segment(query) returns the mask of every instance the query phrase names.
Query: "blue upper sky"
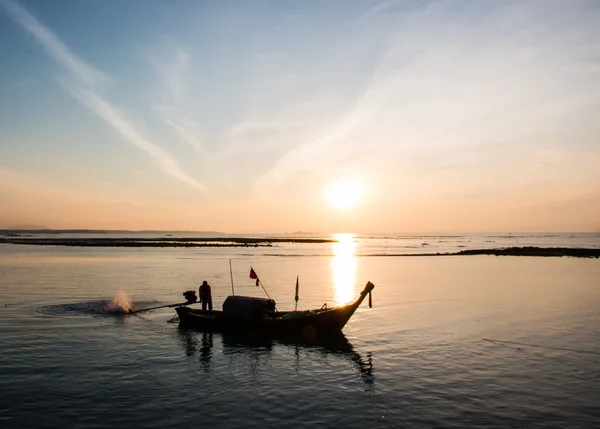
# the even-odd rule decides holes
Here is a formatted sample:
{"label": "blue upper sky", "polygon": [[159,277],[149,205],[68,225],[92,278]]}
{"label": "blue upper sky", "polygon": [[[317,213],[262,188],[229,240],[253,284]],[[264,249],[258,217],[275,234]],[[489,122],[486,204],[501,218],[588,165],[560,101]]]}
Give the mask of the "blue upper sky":
{"label": "blue upper sky", "polygon": [[[600,25],[600,2],[591,1],[218,1],[0,1],[0,227],[31,222],[57,228],[214,229],[229,231],[418,231],[594,230],[600,227]],[[348,176],[361,185],[360,205],[341,213],[325,201],[329,184]]]}

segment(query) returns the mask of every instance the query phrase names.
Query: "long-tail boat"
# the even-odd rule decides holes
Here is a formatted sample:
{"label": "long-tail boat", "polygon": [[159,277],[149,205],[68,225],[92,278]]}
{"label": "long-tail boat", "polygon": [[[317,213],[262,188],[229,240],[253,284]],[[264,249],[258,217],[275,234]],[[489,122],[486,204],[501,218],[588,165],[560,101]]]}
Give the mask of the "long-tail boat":
{"label": "long-tail boat", "polygon": [[366,297],[369,295],[369,306],[372,307],[371,292],[375,287],[369,281],[355,302],[349,304],[330,308],[325,304],[320,308],[311,310],[297,311],[278,311],[275,302],[271,299],[237,296],[228,296],[224,302],[222,310],[214,310],[210,311],[192,308],[188,306],[191,302],[179,305],[175,309],[179,318],[180,325],[204,331],[215,332],[237,331],[242,332],[254,332],[279,335],[299,335],[304,338],[312,338],[319,334],[335,332],[340,332]]}

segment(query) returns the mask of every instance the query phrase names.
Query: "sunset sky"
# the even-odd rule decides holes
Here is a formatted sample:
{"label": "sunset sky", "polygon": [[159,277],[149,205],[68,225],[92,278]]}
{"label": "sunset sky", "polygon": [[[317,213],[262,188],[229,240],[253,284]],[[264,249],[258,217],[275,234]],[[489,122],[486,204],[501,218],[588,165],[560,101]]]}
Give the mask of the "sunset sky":
{"label": "sunset sky", "polygon": [[294,232],[416,233],[600,231],[600,1],[268,1],[98,0],[24,1],[0,0],[0,228],[29,223],[53,228],[206,230],[257,233]]}

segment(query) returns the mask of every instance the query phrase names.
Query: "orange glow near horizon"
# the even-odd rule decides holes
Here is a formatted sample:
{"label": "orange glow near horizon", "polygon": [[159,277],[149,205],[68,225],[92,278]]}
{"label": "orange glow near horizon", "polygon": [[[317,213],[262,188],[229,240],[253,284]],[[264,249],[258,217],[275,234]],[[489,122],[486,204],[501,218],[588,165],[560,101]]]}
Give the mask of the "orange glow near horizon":
{"label": "orange glow near horizon", "polygon": [[333,256],[331,264],[335,300],[337,305],[344,305],[354,300],[355,278],[357,263],[355,253],[356,245],[354,239],[354,234],[337,234],[334,236],[338,241],[332,244]]}

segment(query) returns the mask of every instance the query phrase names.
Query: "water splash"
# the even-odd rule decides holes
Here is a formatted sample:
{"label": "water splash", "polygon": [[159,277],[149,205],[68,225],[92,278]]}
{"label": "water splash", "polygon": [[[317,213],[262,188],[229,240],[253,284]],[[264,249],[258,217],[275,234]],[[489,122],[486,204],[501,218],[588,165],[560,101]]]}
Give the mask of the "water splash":
{"label": "water splash", "polygon": [[122,314],[127,313],[131,310],[132,306],[131,300],[124,291],[118,291],[115,297],[108,301],[106,308],[106,312],[112,314]]}

